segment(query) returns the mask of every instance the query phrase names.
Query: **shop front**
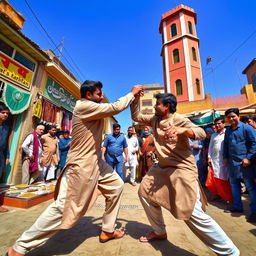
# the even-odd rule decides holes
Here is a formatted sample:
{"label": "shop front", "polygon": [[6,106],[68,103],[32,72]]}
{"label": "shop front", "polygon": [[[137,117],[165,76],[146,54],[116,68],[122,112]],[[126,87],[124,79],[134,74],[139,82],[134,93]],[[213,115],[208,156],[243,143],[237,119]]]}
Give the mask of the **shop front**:
{"label": "shop front", "polygon": [[47,55],[33,42],[22,33],[19,26],[1,9],[0,14],[0,97],[0,101],[4,103],[10,110],[10,117],[5,121],[10,129],[9,144],[10,158],[10,162],[6,167],[6,172],[1,178],[0,183],[8,184],[16,182],[12,178],[18,173],[21,156],[20,155],[19,148],[27,127],[31,127],[32,122],[30,114],[31,107],[36,93],[36,80],[38,72],[42,65],[49,60]]}
{"label": "shop front", "polygon": [[72,131],[72,112],[75,106],[77,98],[74,96],[67,90],[52,78],[48,76],[41,96],[38,101],[40,100],[42,108],[41,114],[37,115],[38,118],[40,118],[41,122],[46,125],[55,125],[59,131],[68,130]]}
{"label": "shop front", "polygon": [[[20,133],[23,122],[23,115],[25,111],[29,108],[31,100],[31,88],[32,82],[34,75],[34,71],[36,67],[36,62],[33,62],[24,56],[16,48],[12,47],[0,38],[0,99],[10,110],[11,115],[6,122],[10,127],[10,137],[9,141],[10,149],[10,163],[7,167],[5,177],[1,177],[3,178],[2,182],[6,183],[10,180],[10,175],[14,167]],[[9,47],[9,51],[6,51],[7,47]],[[17,58],[17,56],[22,56],[22,58]],[[28,63],[24,62],[28,60]],[[28,65],[30,62],[31,66]]]}

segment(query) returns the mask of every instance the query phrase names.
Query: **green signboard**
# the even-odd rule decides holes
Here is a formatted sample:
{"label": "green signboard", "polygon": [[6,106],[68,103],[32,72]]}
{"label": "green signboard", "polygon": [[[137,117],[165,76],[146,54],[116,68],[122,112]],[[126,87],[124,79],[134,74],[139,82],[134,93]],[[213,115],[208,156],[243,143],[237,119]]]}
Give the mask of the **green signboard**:
{"label": "green signboard", "polygon": [[44,96],[45,96],[55,102],[59,105],[72,112],[75,106],[77,100],[75,97],[62,87],[59,84],[49,77],[48,77],[46,85],[44,92]]}

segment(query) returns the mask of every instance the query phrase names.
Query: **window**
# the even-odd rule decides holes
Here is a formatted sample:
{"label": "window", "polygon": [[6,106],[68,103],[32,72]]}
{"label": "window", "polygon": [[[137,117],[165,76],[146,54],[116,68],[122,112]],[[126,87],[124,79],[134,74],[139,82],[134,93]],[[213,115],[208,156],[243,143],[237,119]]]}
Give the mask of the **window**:
{"label": "window", "polygon": [[35,64],[25,57],[20,53],[17,50],[14,57],[14,59],[29,69],[33,71],[34,71],[35,65]]}
{"label": "window", "polygon": [[142,100],[142,106],[152,106],[152,100]]}
{"label": "window", "polygon": [[196,79],[196,90],[198,95],[202,94],[201,93],[200,83],[199,79]]}
{"label": "window", "polygon": [[171,36],[173,37],[177,35],[177,28],[175,23],[171,25]]}
{"label": "window", "polygon": [[182,95],[183,93],[182,85],[182,81],[179,79],[177,80],[176,80],[175,84],[176,82],[176,95],[179,96],[177,95]]}
{"label": "window", "polygon": [[0,51],[1,51],[7,55],[11,57],[12,57],[14,49],[9,45],[6,43],[1,39],[0,40]]}
{"label": "window", "polygon": [[192,56],[194,61],[197,61],[196,49],[193,47],[192,48]]}
{"label": "window", "polygon": [[190,34],[193,34],[193,29],[192,24],[189,20],[188,23],[188,30]]}
{"label": "window", "polygon": [[177,63],[179,63],[180,62],[179,51],[178,49],[174,49],[173,52],[173,60],[174,64]]}

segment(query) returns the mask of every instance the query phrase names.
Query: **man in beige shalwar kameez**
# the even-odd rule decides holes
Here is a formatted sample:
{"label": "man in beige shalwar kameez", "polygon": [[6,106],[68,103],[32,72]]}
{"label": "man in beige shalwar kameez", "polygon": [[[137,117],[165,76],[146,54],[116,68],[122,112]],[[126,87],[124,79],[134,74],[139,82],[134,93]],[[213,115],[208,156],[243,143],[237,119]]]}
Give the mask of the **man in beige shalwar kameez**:
{"label": "man in beige shalwar kameez", "polygon": [[56,176],[56,171],[59,161],[59,150],[58,143],[59,141],[56,135],[57,131],[56,127],[53,125],[49,127],[48,132],[49,133],[45,134],[41,137],[41,141],[43,149],[43,155],[40,161],[43,166],[43,177],[44,181],[47,181],[54,180]]}
{"label": "man in beige shalwar kameez", "polygon": [[106,207],[103,216],[102,227],[102,231],[100,235],[100,241],[105,242],[111,239],[120,238],[125,234],[120,230],[115,230],[115,224],[119,208],[121,196],[123,188],[123,182],[116,172],[102,159],[101,148],[104,118],[113,116],[128,107],[133,100],[135,95],[143,93],[143,86],[134,86],[130,93],[111,104],[107,103],[98,104],[103,100],[102,86],[101,82],[87,80],[82,84],[80,89],[82,100],[78,101],[73,112],[73,120],[72,141],[66,164],[58,180],[56,190],[56,199],[42,214],[30,228],[21,235],[15,243],[13,247],[8,249],[8,256],[20,256],[24,255],[30,250],[43,244],[54,234],[61,229],[68,229],[75,225],[79,220],[93,204],[97,197],[98,188],[106,199]]}
{"label": "man in beige shalwar kameez", "polygon": [[167,239],[166,231],[161,209],[163,207],[170,211],[176,219],[184,220],[191,230],[211,249],[218,255],[228,255],[237,256],[241,254],[237,248],[221,228],[210,216],[206,215],[202,209],[205,205],[206,201],[199,185],[197,169],[193,155],[189,144],[188,139],[201,140],[205,138],[204,130],[196,126],[188,119],[176,113],[176,108],[177,102],[175,96],[169,93],[156,95],[157,101],[155,107],[155,115],[143,115],[139,113],[138,102],[137,98],[131,105],[132,119],[141,124],[147,125],[152,127],[154,132],[154,141],[159,162],[158,164],[153,166],[145,176],[142,181],[139,190],[139,196],[153,230],[152,232],[140,238],[140,242],[149,242],[153,240],[162,240]]}

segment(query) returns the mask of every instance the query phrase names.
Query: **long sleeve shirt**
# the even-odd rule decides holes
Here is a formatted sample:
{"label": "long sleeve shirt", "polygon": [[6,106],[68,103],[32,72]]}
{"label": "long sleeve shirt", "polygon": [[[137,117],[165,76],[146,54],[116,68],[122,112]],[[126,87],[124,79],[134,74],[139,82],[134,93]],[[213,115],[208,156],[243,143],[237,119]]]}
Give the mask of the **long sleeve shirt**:
{"label": "long sleeve shirt", "polygon": [[9,149],[8,145],[9,133],[9,126],[8,126],[4,124],[2,125],[0,125],[0,153],[5,159],[9,159]]}
{"label": "long sleeve shirt", "polygon": [[224,131],[220,133],[216,133],[212,134],[210,141],[208,153],[208,158],[212,159],[211,160],[212,166],[214,173],[214,177],[224,180],[227,180],[228,178],[228,174],[226,166],[224,166],[223,161],[223,151],[224,145],[225,129]]}
{"label": "long sleeve shirt", "polygon": [[234,165],[232,166],[237,166],[241,164],[242,159],[246,158],[250,160],[252,157],[256,152],[256,138],[254,129],[250,126],[241,122],[239,122],[237,128],[233,130],[231,126],[226,129],[224,141],[224,150],[223,155],[224,159],[228,159],[230,164]]}
{"label": "long sleeve shirt", "polygon": [[[29,134],[25,139],[22,144],[22,148],[24,152],[25,152],[28,157],[32,156],[33,154],[33,134]],[[39,141],[39,155],[38,153],[39,159],[42,157],[42,146],[40,140]]]}
{"label": "long sleeve shirt", "polygon": [[126,164],[124,165],[129,166],[133,166],[138,164],[137,157],[137,153],[139,149],[139,143],[137,137],[133,136],[130,137],[126,136],[126,140],[128,145],[128,160]]}

